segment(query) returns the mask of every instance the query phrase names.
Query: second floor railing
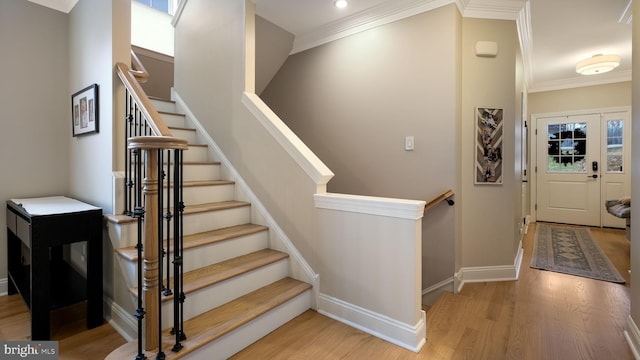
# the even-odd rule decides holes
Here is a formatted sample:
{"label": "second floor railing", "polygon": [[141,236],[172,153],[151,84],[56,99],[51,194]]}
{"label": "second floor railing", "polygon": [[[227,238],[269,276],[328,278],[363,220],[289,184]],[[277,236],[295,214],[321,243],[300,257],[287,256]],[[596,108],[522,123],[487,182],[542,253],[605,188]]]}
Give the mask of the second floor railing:
{"label": "second floor railing", "polygon": [[183,182],[183,151],[188,148],[187,141],[173,137],[170,131],[140,85],[140,81],[146,79],[146,72],[132,52],[136,70],[131,70],[122,62],[116,65],[116,71],[125,88],[125,99],[124,130],[126,141],[125,145],[124,213],[137,219],[138,226],[136,247],[138,252],[137,282],[138,298],[135,316],[138,322],[138,354],[135,359],[146,359],[144,352],[157,349],[157,358],[164,358],[161,339],[163,326],[161,306],[163,297],[173,295],[173,319],[172,332],[175,336],[175,343],[171,350],[179,351],[186,336],[183,330],[183,306],[185,298],[182,285],[183,275],[183,253],[182,249],[183,229],[182,215],[185,207],[182,194]]}

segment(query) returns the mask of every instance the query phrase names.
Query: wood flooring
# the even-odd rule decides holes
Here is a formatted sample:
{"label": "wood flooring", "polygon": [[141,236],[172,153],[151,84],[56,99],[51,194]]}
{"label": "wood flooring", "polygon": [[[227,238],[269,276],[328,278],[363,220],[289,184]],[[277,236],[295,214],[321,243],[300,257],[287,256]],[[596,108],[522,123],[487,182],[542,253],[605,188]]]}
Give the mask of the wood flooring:
{"label": "wood flooring", "polygon": [[[460,294],[445,293],[427,312],[427,342],[421,352],[417,354],[387,342],[309,310],[234,356],[234,360],[249,359],[488,359],[494,360],[505,359],[586,359],[625,360],[634,358],[623,336],[630,307],[629,282],[630,245],[622,230],[592,228],[593,236],[628,283],[617,284],[528,268],[536,226],[532,224],[524,241],[524,256],[518,281],[466,284]],[[60,359],[101,359],[125,342],[108,324],[88,331],[84,327],[83,307],[69,307],[55,312],[52,316],[52,336],[59,341]],[[0,296],[0,340],[27,340],[29,336],[29,313],[20,295]]]}

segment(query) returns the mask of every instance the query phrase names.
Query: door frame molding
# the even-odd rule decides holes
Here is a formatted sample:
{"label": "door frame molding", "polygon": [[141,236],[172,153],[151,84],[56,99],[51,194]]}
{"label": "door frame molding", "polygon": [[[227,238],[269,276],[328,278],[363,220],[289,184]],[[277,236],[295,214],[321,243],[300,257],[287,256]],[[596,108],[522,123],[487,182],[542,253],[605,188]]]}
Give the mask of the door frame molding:
{"label": "door frame molding", "polygon": [[611,107],[590,109],[567,111],[543,113],[536,113],[530,115],[531,130],[529,132],[529,139],[528,139],[530,146],[529,152],[530,156],[528,173],[533,176],[528,176],[530,184],[530,209],[529,209],[532,223],[537,221],[537,212],[536,208],[537,200],[537,172],[534,167],[537,166],[537,143],[538,119],[544,118],[570,116],[594,114],[599,114],[602,119],[603,114],[628,111],[631,115],[631,106],[620,106],[618,107]]}

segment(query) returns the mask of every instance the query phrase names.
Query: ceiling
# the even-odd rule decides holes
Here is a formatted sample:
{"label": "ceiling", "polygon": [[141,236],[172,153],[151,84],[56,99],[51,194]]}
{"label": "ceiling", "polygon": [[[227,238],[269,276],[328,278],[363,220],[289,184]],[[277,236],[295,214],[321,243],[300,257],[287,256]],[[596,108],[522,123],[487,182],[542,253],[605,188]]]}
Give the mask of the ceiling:
{"label": "ceiling", "polygon": [[[346,9],[338,9],[333,6],[333,0],[253,0],[256,5],[256,13],[295,35],[294,53],[376,26],[455,2],[463,16],[470,17],[517,20],[521,41],[529,91],[533,92],[593,85],[631,80],[631,27],[630,22],[631,0],[410,0],[349,0],[350,4]],[[575,73],[575,63],[597,54],[616,54],[622,56],[621,65],[609,73],[586,76]]]}
{"label": "ceiling", "polygon": [[[256,5],[256,13],[295,35],[293,53],[297,52],[380,25],[431,10],[454,2],[464,17],[517,20],[520,37],[529,92],[542,91],[600,84],[631,80],[631,27],[630,22],[631,0],[349,0],[350,4],[346,9],[338,9],[333,6],[333,0],[253,0]],[[588,76],[578,75],[575,71],[575,63],[596,54],[616,54],[621,56],[621,66],[608,73]],[[28,0],[68,13],[78,0]]]}

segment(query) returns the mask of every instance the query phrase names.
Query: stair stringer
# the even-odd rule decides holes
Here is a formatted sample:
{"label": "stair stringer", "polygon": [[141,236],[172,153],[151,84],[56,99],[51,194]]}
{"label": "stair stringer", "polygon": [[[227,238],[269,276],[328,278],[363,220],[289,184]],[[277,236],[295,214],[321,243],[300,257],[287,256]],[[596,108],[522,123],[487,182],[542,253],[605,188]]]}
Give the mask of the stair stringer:
{"label": "stair stringer", "polygon": [[200,141],[208,145],[211,158],[221,163],[225,179],[235,181],[236,187],[237,199],[243,200],[252,204],[252,223],[269,227],[269,244],[270,248],[289,254],[289,265],[290,277],[312,285],[311,307],[316,311],[320,292],[320,282],[319,275],[314,271],[282,229],[269,213],[263,204],[236,170],[217,144],[210,136],[207,131],[176,91],[172,89],[171,96],[179,111],[186,115],[186,123],[196,129]]}

